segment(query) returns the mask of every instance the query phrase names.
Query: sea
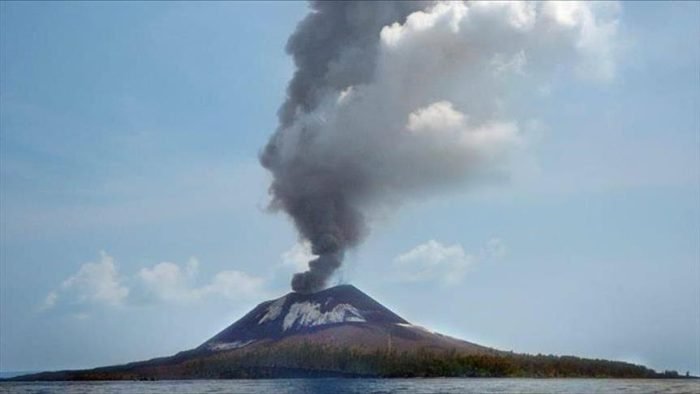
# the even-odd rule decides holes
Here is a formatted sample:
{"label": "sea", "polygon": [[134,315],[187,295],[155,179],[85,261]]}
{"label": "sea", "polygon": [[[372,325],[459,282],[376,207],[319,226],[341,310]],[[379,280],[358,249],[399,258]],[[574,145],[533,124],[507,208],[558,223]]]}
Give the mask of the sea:
{"label": "sea", "polygon": [[492,378],[488,379],[472,378],[467,379],[451,378],[408,379],[287,379],[265,380],[210,380],[139,382],[126,381],[108,382],[0,382],[0,393],[38,394],[59,393],[80,394],[89,393],[140,394],[218,393],[243,394],[271,393],[278,394],[314,393],[363,394],[415,393],[419,394],[446,393],[464,394],[477,393],[539,393],[578,394],[607,393],[687,393],[700,394],[700,380],[681,379],[657,380],[595,379],[526,379],[512,378],[506,379]]}

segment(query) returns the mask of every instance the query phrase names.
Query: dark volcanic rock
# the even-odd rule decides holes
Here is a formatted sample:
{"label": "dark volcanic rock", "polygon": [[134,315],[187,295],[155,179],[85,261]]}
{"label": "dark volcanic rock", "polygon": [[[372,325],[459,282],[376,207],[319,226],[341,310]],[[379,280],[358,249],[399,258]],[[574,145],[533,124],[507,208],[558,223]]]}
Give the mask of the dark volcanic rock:
{"label": "dark volcanic rock", "polygon": [[262,303],[242,318],[197,348],[198,351],[213,351],[218,352],[239,349],[253,349],[260,347],[280,346],[306,343],[339,348],[346,347],[368,351],[385,350],[413,351],[421,348],[436,351],[454,350],[469,353],[491,353],[495,350],[435,333],[423,328],[411,324],[352,285],[341,285],[312,294],[290,293],[280,298]]}
{"label": "dark volcanic rock", "polygon": [[320,329],[346,324],[364,324],[385,325],[408,324],[408,322],[353,286],[349,285],[342,285],[311,294],[304,294],[293,292],[275,300],[263,302],[242,318],[200,346],[210,350],[235,348],[263,339],[275,340],[294,335],[316,332]]}

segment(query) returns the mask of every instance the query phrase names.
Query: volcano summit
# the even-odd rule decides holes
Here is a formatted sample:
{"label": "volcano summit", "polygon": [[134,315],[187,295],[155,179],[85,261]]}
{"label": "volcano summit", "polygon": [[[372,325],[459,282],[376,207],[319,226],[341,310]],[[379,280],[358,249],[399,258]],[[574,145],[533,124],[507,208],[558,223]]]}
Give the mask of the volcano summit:
{"label": "volcano summit", "polygon": [[351,348],[367,352],[384,351],[414,351],[422,348],[438,351],[449,351],[454,349],[465,353],[489,353],[493,350],[464,341],[441,335],[411,324],[364,293],[351,285],[342,285],[311,294],[290,293],[280,298],[260,304],[245,316],[203,344],[197,349],[212,351],[264,347],[283,347],[296,344],[319,345],[334,347]]}
{"label": "volcano summit", "polygon": [[84,370],[49,372],[16,377],[10,380],[131,380],[311,377],[344,376],[351,377],[372,376],[385,377],[406,376],[547,376],[646,377],[663,376],[642,366],[619,362],[581,359],[576,357],[534,356],[504,352],[440,334],[410,323],[352,285],[342,285],[311,294],[293,292],[274,300],[263,302],[243,317],[195,349],[181,352],[173,356],[115,366]]}

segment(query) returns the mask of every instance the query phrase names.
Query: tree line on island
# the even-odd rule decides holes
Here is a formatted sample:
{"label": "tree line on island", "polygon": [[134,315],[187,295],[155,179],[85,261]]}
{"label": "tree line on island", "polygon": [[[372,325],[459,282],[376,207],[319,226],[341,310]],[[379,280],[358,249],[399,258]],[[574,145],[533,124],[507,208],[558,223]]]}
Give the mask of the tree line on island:
{"label": "tree line on island", "polygon": [[658,372],[640,365],[610,360],[581,358],[572,356],[532,355],[504,352],[466,354],[453,351],[433,351],[425,349],[409,352],[386,350],[369,351],[361,348],[340,348],[304,342],[281,347],[259,348],[248,351],[243,350],[194,355],[194,351],[182,352],[175,356],[130,364],[79,371],[48,372],[32,375],[30,380],[149,380],[172,379],[244,379],[310,377],[371,377],[394,378],[435,377],[518,377],[543,378],[682,378],[676,371]]}
{"label": "tree line on island", "polygon": [[409,352],[382,350],[368,352],[364,349],[340,348],[310,343],[301,343],[282,347],[257,348],[253,351],[236,351],[211,354],[203,357],[189,358],[176,356],[168,362],[153,364],[149,362],[133,364],[131,368],[93,370],[79,378],[96,379],[103,379],[174,379],[203,378],[218,379],[309,377],[372,377],[393,378],[432,377],[525,377],[548,378],[682,378],[676,371],[657,372],[644,366],[623,362],[598,359],[589,359],[571,356],[535,355],[501,352],[486,354],[465,354],[454,351],[433,351],[425,349]]}
{"label": "tree line on island", "polygon": [[337,348],[321,345],[306,343],[273,350],[257,349],[253,352],[233,356],[223,357],[213,363],[208,360],[191,366],[204,368],[201,373],[211,372],[214,376],[243,377],[255,378],[260,373],[266,375],[277,368],[281,370],[309,371],[315,373],[326,372],[330,375],[345,375],[387,377],[517,377],[565,378],[582,377],[615,378],[674,378],[680,375],[675,371],[667,371],[660,373],[640,365],[610,360],[581,358],[572,356],[534,355],[500,352],[489,354],[461,354],[455,351],[435,352],[425,349],[412,352],[403,352],[382,350],[367,352],[361,349]]}

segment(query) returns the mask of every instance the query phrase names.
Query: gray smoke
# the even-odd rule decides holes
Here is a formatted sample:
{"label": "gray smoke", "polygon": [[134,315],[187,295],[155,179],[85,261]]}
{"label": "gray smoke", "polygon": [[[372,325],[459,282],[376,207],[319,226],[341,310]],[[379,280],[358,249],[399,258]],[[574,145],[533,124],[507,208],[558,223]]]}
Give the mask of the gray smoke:
{"label": "gray smoke", "polygon": [[[274,174],[274,180],[270,188],[274,207],[282,209],[290,215],[302,237],[312,242],[312,253],[320,256],[309,263],[309,271],[294,275],[292,282],[292,289],[299,292],[314,292],[324,288],[328,279],[341,264],[345,250],[358,244],[366,232],[364,217],[355,206],[364,186],[363,174],[353,173],[353,168],[342,168],[335,163],[305,160],[303,143],[298,145],[299,150],[292,162],[283,159],[281,151],[285,131],[297,121],[300,114],[312,113],[328,93],[351,86],[370,82],[375,68],[379,32],[387,24],[404,20],[406,16],[425,7],[426,2],[400,2],[388,1],[366,2],[333,2],[317,1],[311,3],[312,12],[300,23],[288,42],[286,49],[293,57],[297,70],[287,89],[287,99],[278,112],[280,125],[261,155],[261,163]],[[320,130],[305,126],[301,131],[304,141],[311,142]]]}
{"label": "gray smoke", "polygon": [[[529,92],[558,66],[573,61],[584,72],[605,74],[611,70],[609,39],[614,32],[615,21],[600,21],[588,4],[523,3],[401,2],[322,2],[311,2],[311,12],[301,21],[285,47],[297,67],[287,90],[287,99],[278,111],[279,127],[261,154],[261,164],[273,174],[271,208],[285,211],[292,219],[302,239],[309,241],[317,258],[309,262],[309,271],[293,275],[292,288],[299,292],[313,292],[323,289],[348,249],[357,246],[368,232],[365,217],[372,207],[397,203],[407,198],[443,189],[508,178],[512,155],[524,140],[510,110],[506,87],[512,85]],[[593,64],[601,70],[584,69]]]}

